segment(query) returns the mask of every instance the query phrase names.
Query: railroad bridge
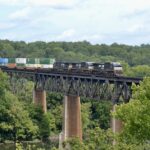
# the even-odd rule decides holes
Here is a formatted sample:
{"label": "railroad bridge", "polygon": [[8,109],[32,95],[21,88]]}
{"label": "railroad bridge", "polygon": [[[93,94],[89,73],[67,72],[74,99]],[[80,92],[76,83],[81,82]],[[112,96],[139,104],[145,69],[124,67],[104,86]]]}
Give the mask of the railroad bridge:
{"label": "railroad bridge", "polygon": [[[46,91],[56,92],[60,92],[64,94],[64,98],[63,103],[64,107],[63,120],[63,131],[61,136],[61,140],[63,141],[70,137],[79,137],[82,141],[82,127],[81,116],[80,97],[86,97],[99,100],[107,100],[112,101],[113,107],[113,111],[115,111],[115,104],[117,104],[124,101],[125,103],[129,101],[132,95],[132,91],[131,87],[133,83],[138,85],[143,78],[134,78],[121,76],[109,77],[104,77],[97,75],[99,74],[94,75],[89,73],[83,73],[85,72],[79,74],[75,73],[73,74],[65,72],[59,72],[52,70],[38,69],[16,68],[12,68],[2,67],[1,70],[7,73],[10,77],[10,80],[13,76],[18,79],[21,78],[25,78],[34,82],[35,84],[33,98],[35,104],[41,104],[44,112],[48,111],[47,110],[46,97]],[[112,119],[112,128],[115,133],[121,129],[121,122],[115,119]]]}

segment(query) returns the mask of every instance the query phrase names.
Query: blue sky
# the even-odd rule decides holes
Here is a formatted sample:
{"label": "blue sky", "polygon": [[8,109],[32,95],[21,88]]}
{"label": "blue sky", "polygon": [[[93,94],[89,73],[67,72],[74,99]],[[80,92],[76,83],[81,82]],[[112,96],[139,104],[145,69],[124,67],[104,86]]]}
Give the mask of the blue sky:
{"label": "blue sky", "polygon": [[86,40],[94,44],[99,44],[103,43],[107,44],[111,44],[115,42],[122,44],[139,45],[143,43],[146,44],[150,43],[150,0],[0,0],[0,39],[6,39],[18,41],[23,40],[27,42],[36,41],[80,41]]}

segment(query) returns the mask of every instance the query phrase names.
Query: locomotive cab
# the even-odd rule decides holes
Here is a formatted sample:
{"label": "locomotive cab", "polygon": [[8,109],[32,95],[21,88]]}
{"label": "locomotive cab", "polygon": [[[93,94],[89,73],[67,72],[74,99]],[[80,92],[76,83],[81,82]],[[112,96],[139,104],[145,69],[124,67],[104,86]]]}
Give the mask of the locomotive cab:
{"label": "locomotive cab", "polygon": [[58,61],[54,63],[54,69],[64,69],[69,70],[76,69],[80,69],[81,66],[80,63],[72,62],[63,62],[59,61],[58,63]]}
{"label": "locomotive cab", "polygon": [[72,65],[72,69],[80,69],[81,68],[81,64],[76,62],[73,62]]}
{"label": "locomotive cab", "polygon": [[124,72],[123,71],[122,65],[118,62],[108,62],[104,64],[104,70],[108,72],[113,72],[114,75],[120,75]]}
{"label": "locomotive cab", "polygon": [[91,70],[95,67],[93,67],[93,62],[81,62],[81,69]]}
{"label": "locomotive cab", "polygon": [[93,69],[98,70],[104,70],[104,64],[102,63],[93,63]]}

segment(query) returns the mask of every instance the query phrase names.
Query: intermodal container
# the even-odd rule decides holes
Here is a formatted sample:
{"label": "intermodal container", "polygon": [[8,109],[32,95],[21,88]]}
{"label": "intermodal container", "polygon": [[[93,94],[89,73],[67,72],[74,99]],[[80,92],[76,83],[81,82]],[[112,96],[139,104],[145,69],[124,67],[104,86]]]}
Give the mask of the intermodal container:
{"label": "intermodal container", "polygon": [[41,68],[53,68],[53,64],[42,64]]}
{"label": "intermodal container", "polygon": [[40,62],[39,58],[27,58],[26,61],[27,64],[40,64]]}
{"label": "intermodal container", "polygon": [[35,64],[35,67],[38,68],[42,68],[42,65],[40,64]]}
{"label": "intermodal container", "polygon": [[16,61],[15,58],[8,58],[8,62],[9,64],[13,64],[17,62]]}
{"label": "intermodal container", "polygon": [[8,61],[8,58],[0,58],[0,65],[7,65]]}
{"label": "intermodal container", "polygon": [[26,64],[26,58],[16,58],[16,64]]}
{"label": "intermodal container", "polygon": [[55,61],[55,59],[51,58],[40,58],[40,64],[53,64]]}
{"label": "intermodal container", "polygon": [[26,67],[31,68],[41,68],[43,66],[40,64],[25,64]]}
{"label": "intermodal container", "polygon": [[29,68],[36,68],[35,65],[36,64],[26,64],[26,67]]}
{"label": "intermodal container", "polygon": [[54,64],[55,63],[55,59],[53,58],[50,59],[50,64]]}

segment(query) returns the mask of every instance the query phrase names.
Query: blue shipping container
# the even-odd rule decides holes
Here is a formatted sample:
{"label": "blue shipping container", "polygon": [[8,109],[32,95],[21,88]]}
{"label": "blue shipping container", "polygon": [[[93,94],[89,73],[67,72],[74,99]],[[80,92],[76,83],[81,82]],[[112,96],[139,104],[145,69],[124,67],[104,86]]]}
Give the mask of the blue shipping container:
{"label": "blue shipping container", "polygon": [[8,58],[0,58],[0,65],[4,65],[8,64]]}

